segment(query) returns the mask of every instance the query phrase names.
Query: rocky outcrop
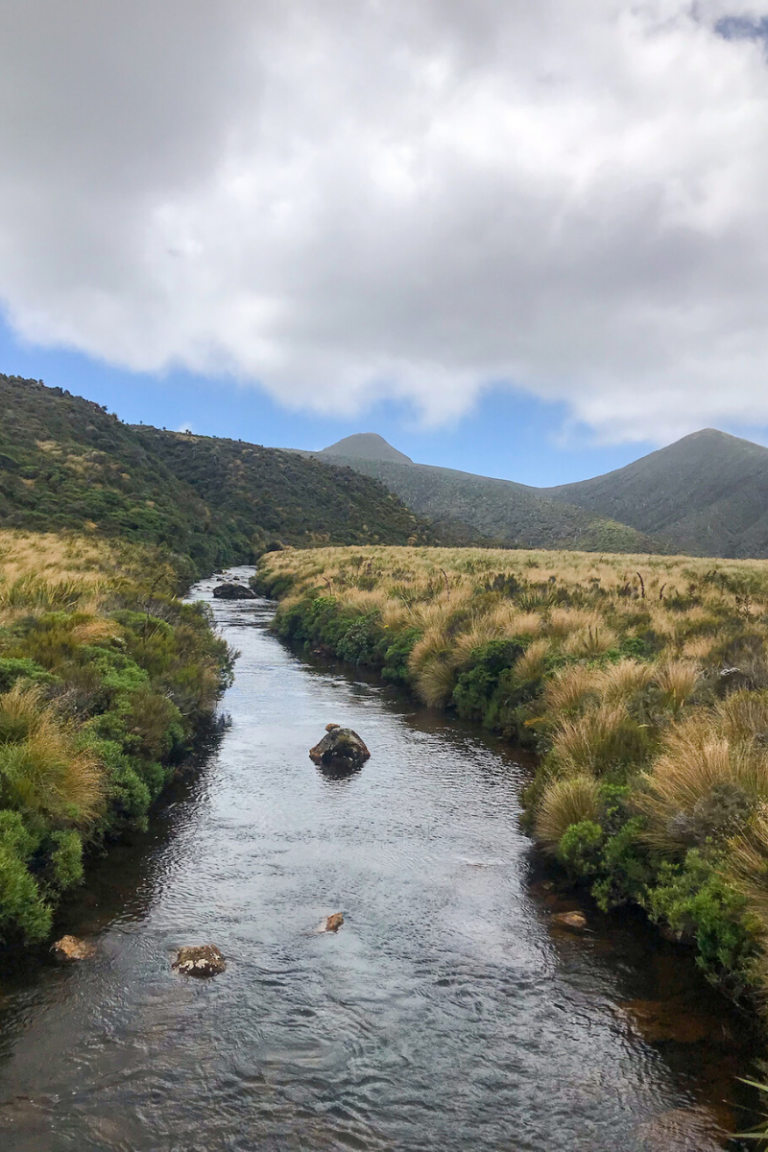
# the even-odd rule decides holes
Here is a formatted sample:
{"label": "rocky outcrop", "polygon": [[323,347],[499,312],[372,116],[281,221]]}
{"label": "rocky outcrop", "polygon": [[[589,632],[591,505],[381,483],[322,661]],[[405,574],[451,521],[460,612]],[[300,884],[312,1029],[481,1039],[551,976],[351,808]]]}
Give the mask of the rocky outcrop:
{"label": "rocky outcrop", "polygon": [[188,946],[180,949],[175,960],[172,965],[173,969],[184,974],[200,978],[210,977],[222,973],[226,970],[226,965],[223,955],[215,945],[206,945],[202,946]]}
{"label": "rocky outcrop", "polygon": [[72,962],[92,959],[96,954],[95,946],[85,941],[71,935],[65,935],[51,946],[51,950],[58,960],[65,962]]}
{"label": "rocky outcrop", "polygon": [[251,589],[244,585],[230,582],[226,582],[216,586],[213,590],[213,595],[215,599],[236,600],[249,600],[257,598],[257,594]]}
{"label": "rocky outcrop", "polygon": [[349,772],[357,770],[370,758],[370,752],[359,735],[352,730],[333,724],[328,724],[326,734],[317,745],[310,749],[309,756],[316,765],[336,772]]}

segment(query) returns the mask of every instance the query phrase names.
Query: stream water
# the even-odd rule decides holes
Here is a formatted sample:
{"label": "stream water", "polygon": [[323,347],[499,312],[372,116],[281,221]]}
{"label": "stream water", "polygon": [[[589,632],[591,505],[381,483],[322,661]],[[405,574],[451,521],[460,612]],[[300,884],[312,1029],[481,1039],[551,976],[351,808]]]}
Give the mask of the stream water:
{"label": "stream water", "polygon": [[[208,748],[197,771],[173,787],[147,833],[113,849],[62,913],[61,929],[96,941],[97,959],[65,968],[39,957],[0,972],[0,1148],[5,1152],[198,1152],[323,1149],[548,1152],[706,1152],[727,1146],[727,1132],[749,1121],[737,1076],[752,1074],[753,1040],[740,1016],[698,977],[690,957],[629,915],[603,918],[589,909],[591,932],[577,937],[554,926],[551,912],[577,907],[560,893],[518,827],[519,793],[529,771],[511,749],[338,668],[312,663],[288,651],[266,629],[274,607],[263,601],[211,602],[223,634],[240,652],[234,685],[221,704],[232,722]],[[357,729],[373,753],[362,771],[344,779],[327,778],[306,755],[331,720]],[[207,982],[176,975],[169,964],[180,945],[215,942],[227,956],[227,973]],[[336,936],[315,931],[324,917],[340,910],[346,921]],[[206,581],[192,595],[210,600],[213,581]]]}

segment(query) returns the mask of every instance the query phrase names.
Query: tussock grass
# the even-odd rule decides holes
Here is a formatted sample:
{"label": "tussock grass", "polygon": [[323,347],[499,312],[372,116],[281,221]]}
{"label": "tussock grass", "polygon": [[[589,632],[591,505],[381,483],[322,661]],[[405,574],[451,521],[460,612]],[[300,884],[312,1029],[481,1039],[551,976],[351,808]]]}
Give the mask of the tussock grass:
{"label": "tussock grass", "polygon": [[562,773],[592,773],[598,776],[626,765],[641,763],[647,754],[648,740],[645,731],[630,715],[624,702],[602,704],[573,719],[562,719],[556,728],[552,742],[552,759]]}
{"label": "tussock grass", "polygon": [[549,851],[554,851],[569,827],[584,821],[595,821],[599,819],[599,784],[591,774],[580,774],[569,777],[553,779],[546,787],[537,808],[535,822],[535,836]]}
{"label": "tussock grass", "polygon": [[654,667],[648,663],[643,663],[630,659],[624,659],[614,664],[610,664],[598,672],[594,677],[595,687],[601,699],[609,703],[629,700],[646,689],[654,678]]}
{"label": "tussock grass", "polygon": [[79,746],[73,725],[65,721],[52,705],[45,702],[41,688],[26,687],[20,682],[0,698],[0,797],[4,806],[30,814],[46,816],[60,825],[85,826],[103,810],[106,794],[105,772],[93,750]]}
{"label": "tussock grass", "polygon": [[584,664],[576,664],[557,670],[544,688],[544,701],[546,710],[550,715],[559,716],[581,710],[590,699],[596,702],[599,696],[597,676],[594,669]]}
{"label": "tussock grass", "polygon": [[661,664],[654,676],[668,706],[677,714],[694,692],[700,675],[700,667],[692,660],[669,660]]}
{"label": "tussock grass", "polygon": [[673,852],[719,832],[724,828],[744,822],[756,804],[764,797],[768,800],[768,758],[743,741],[731,741],[713,724],[709,724],[698,715],[693,715],[672,728],[651,768],[643,777],[644,789],[638,794],[637,805],[648,817],[646,836],[659,847]]}
{"label": "tussock grass", "polygon": [[543,677],[547,667],[547,658],[551,648],[545,638],[533,641],[519,658],[515,666],[515,672],[522,681],[534,681]]}

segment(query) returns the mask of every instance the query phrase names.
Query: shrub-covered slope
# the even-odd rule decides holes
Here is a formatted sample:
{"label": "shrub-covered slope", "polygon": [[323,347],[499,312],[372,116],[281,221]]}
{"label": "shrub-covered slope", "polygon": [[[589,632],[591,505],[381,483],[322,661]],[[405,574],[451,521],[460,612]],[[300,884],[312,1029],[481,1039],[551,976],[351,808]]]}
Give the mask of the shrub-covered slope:
{"label": "shrub-covered slope", "polygon": [[545,490],[547,495],[584,509],[590,515],[612,517],[665,540],[676,551],[708,556],[768,558],[768,448],[709,428],[688,436],[621,469],[593,479]]}
{"label": "shrub-covered slope", "polygon": [[35,381],[0,375],[0,526],[45,530],[69,528],[164,546],[191,557],[199,571],[250,558],[272,537],[297,545],[314,542],[351,543],[429,541],[430,529],[373,479],[299,455],[252,445],[125,425],[99,405]]}
{"label": "shrub-covered slope", "polygon": [[232,655],[213,631],[204,605],[182,603],[173,595],[179,573],[155,550],[103,539],[1,530],[0,535],[0,945],[41,942],[48,934],[59,895],[82,879],[84,850],[130,827],[143,827],[151,804],[188,751],[193,735],[211,714],[230,669]]}
{"label": "shrub-covered slope", "polygon": [[492,542],[519,547],[571,548],[587,550],[621,552],[656,552],[664,550],[658,542],[640,531],[603,514],[590,512],[551,497],[534,488],[512,482],[434,466],[402,463],[390,460],[334,455],[335,459],[379,480],[416,512],[439,524],[462,523]]}

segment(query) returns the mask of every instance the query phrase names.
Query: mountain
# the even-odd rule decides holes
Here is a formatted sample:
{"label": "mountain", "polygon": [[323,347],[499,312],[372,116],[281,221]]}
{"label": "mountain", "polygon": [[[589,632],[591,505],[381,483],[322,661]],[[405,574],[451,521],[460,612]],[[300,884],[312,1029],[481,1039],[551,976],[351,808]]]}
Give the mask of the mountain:
{"label": "mountain", "polygon": [[704,429],[619,469],[596,478],[543,490],[547,496],[579,507],[591,515],[615,517],[640,531],[655,534],[677,552],[737,558],[768,558],[768,448],[713,429]]}
{"label": "mountain", "polygon": [[395,462],[408,465],[412,464],[411,459],[388,443],[384,438],[375,433],[358,433],[344,438],[319,452],[317,456],[324,457],[331,456],[349,459],[362,459]]}
{"label": "mountain", "polygon": [[565,548],[620,552],[654,552],[662,550],[659,542],[639,531],[602,514],[595,514],[553,498],[541,490],[509,481],[490,478],[446,468],[402,462],[382,455],[381,443],[393,454],[397,451],[379,437],[366,436],[346,438],[355,441],[359,450],[372,442],[376,455],[367,458],[360,452],[354,456],[338,456],[338,448],[347,441],[341,441],[322,452],[384,484],[418,514],[428,517],[438,529],[457,537],[464,535],[468,543],[473,532],[481,534],[485,542],[518,547]]}
{"label": "mountain", "polygon": [[294,545],[436,542],[434,530],[377,481],[337,463],[237,441],[126,425],[99,405],[38,381],[0,375],[0,526],[41,530],[71,528],[166,546],[191,557],[199,572],[237,561],[247,562],[274,539]]}

